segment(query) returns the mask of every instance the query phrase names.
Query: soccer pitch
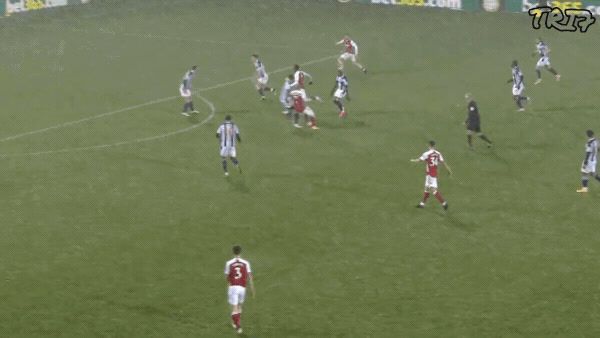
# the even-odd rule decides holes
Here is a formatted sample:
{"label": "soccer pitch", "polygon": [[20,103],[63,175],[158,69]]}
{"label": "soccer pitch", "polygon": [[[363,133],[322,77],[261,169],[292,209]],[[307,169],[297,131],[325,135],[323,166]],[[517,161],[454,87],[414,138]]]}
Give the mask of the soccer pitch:
{"label": "soccer pitch", "polygon": [[[234,244],[240,244],[252,265],[258,295],[244,304],[244,335],[250,337],[592,337],[600,335],[598,236],[600,184],[591,180],[588,195],[577,194],[587,128],[600,132],[598,118],[600,33],[595,25],[585,34],[533,29],[526,14],[474,13],[381,6],[343,5],[325,1],[262,0],[198,1],[109,1],[11,16],[0,20],[0,166],[2,173],[0,201],[0,337],[232,337],[223,268]],[[282,114],[277,94],[261,102],[250,80],[254,70],[249,55],[259,53],[270,74],[270,84],[278,90],[296,62],[315,78],[307,92],[327,98],[323,103],[312,102],[321,130],[295,129]],[[337,41],[346,33],[360,44],[360,60],[370,71],[366,74],[346,63],[352,101],[347,103],[348,118],[340,119],[329,95],[336,76]],[[452,179],[442,170],[439,188],[451,205],[446,213],[433,198],[423,210],[415,208],[422,196],[425,165],[408,161],[424,152],[432,138],[455,173]],[[229,113],[243,134],[237,153],[245,173],[223,177],[215,131]],[[483,131],[495,142],[490,150],[477,138],[474,152],[468,149],[465,136],[466,92],[473,93],[481,111]],[[558,83],[545,71],[541,85],[534,86],[534,41],[540,35],[552,48],[552,62],[563,77]],[[182,117],[178,87],[185,70],[197,63],[195,106],[201,113],[191,118]],[[519,60],[532,101],[525,112],[517,112],[511,96],[510,62]]]}

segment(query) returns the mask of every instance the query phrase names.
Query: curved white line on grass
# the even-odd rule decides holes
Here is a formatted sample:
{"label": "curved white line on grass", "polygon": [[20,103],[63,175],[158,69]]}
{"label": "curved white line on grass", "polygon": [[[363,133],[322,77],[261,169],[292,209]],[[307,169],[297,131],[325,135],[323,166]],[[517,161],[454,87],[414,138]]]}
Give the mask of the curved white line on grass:
{"label": "curved white line on grass", "polygon": [[136,144],[158,140],[185,133],[195,129],[207,123],[215,116],[216,110],[214,104],[202,96],[196,95],[199,98],[207,105],[210,111],[208,116],[200,122],[191,126],[170,132],[158,135],[142,138],[127,141],[123,141],[110,144],[105,144],[82,147],[74,148],[66,148],[62,149],[33,152],[24,153],[0,154],[0,157],[34,156],[64,153],[80,151],[88,151],[99,150],[126,145]]}
{"label": "curved white line on grass", "polygon": [[[108,112],[76,120],[66,122],[52,126],[9,136],[0,139],[0,142],[5,142],[36,134],[47,132],[53,130],[87,122],[125,112],[156,104],[173,100],[180,96],[171,96],[154,100]],[[254,76],[247,77],[195,90],[194,93],[199,93],[232,85],[253,79]],[[318,63],[337,57],[337,55],[329,56],[303,63],[301,65],[310,65]],[[279,73],[290,69],[290,67],[284,67],[272,71],[271,74]]]}

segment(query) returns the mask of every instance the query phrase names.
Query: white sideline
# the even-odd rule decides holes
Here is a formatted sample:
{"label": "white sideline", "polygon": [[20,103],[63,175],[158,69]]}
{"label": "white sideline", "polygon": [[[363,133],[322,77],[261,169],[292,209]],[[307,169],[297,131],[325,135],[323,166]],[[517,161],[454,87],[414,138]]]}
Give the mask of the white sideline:
{"label": "white sideline", "polygon": [[[17,139],[27,136],[37,134],[78,124],[102,118],[120,113],[125,112],[152,105],[176,99],[180,96],[171,96],[127,107],[93,116],[71,121],[40,129],[26,132],[6,137],[0,139],[0,143]],[[193,93],[198,93],[220,88],[250,80],[254,78],[253,76],[243,78],[239,79],[196,90]],[[337,55],[329,56],[303,63],[301,65],[310,65],[318,63],[337,57]],[[290,66],[273,70],[271,74],[279,73],[290,69]]]}
{"label": "white sideline", "polygon": [[170,132],[158,135],[126,141],[116,142],[116,143],[96,145],[76,148],[67,148],[55,150],[22,153],[4,154],[0,154],[0,157],[32,156],[44,155],[80,151],[102,150],[107,148],[153,141],[188,132],[201,126],[207,123],[215,116],[216,110],[214,104],[202,96],[196,95],[199,98],[208,106],[210,111],[208,116],[200,122],[191,126]]}

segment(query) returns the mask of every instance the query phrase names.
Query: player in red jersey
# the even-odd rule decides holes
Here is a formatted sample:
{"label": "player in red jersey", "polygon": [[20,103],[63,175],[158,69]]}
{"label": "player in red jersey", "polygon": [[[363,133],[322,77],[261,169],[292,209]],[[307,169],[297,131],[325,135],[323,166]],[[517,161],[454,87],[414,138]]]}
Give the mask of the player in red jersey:
{"label": "player in red jersey", "polygon": [[349,60],[356,66],[362,70],[366,75],[367,69],[360,64],[357,60],[358,54],[358,48],[357,44],[346,35],[343,39],[336,43],[336,45],[343,45],[344,49],[342,53],[339,57],[337,61],[339,70],[343,70],[344,66],[344,61]]}
{"label": "player in red jersey", "polygon": [[290,85],[291,89],[300,91],[304,100],[308,102],[308,99],[312,99],[316,100],[320,102],[323,100],[318,96],[307,96],[305,88],[305,81],[308,77],[308,84],[312,86],[312,81],[313,79],[311,75],[307,73],[300,69],[300,66],[296,64],[293,67],[293,81]]}
{"label": "player in red jersey", "polygon": [[429,150],[422,154],[419,158],[411,159],[411,162],[426,162],[426,176],[424,196],[422,201],[416,206],[419,208],[424,208],[425,204],[431,193],[432,193],[441,204],[446,211],[448,208],[448,202],[444,200],[438,189],[437,179],[438,173],[438,166],[441,162],[445,167],[451,176],[452,175],[452,171],[445,161],[441,153],[435,149],[435,141],[429,141]]}
{"label": "player in red jersey", "polygon": [[226,262],[224,273],[225,273],[228,284],[228,301],[232,308],[231,318],[232,320],[232,325],[240,335],[242,332],[241,322],[242,304],[244,303],[247,283],[249,284],[253,297],[255,297],[255,292],[252,273],[251,271],[250,264],[247,260],[242,259],[240,255],[242,250],[241,246],[234,246],[233,249],[234,258]]}
{"label": "player in red jersey", "polygon": [[307,105],[306,106],[306,101],[309,101],[311,99],[305,99],[303,93],[299,90],[291,90],[290,94],[293,100],[294,116],[294,126],[297,128],[302,128],[299,122],[299,118],[300,114],[304,115],[308,125],[311,129],[315,130],[319,129],[316,123],[316,116],[313,110]]}

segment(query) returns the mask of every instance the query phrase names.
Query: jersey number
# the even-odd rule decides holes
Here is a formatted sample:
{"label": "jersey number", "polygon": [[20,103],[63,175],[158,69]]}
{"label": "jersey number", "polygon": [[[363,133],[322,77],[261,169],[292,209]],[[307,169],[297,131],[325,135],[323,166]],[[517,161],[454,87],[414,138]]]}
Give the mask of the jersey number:
{"label": "jersey number", "polygon": [[235,274],[233,278],[236,279],[240,279],[242,276],[241,268],[240,267],[236,267],[234,268]]}

